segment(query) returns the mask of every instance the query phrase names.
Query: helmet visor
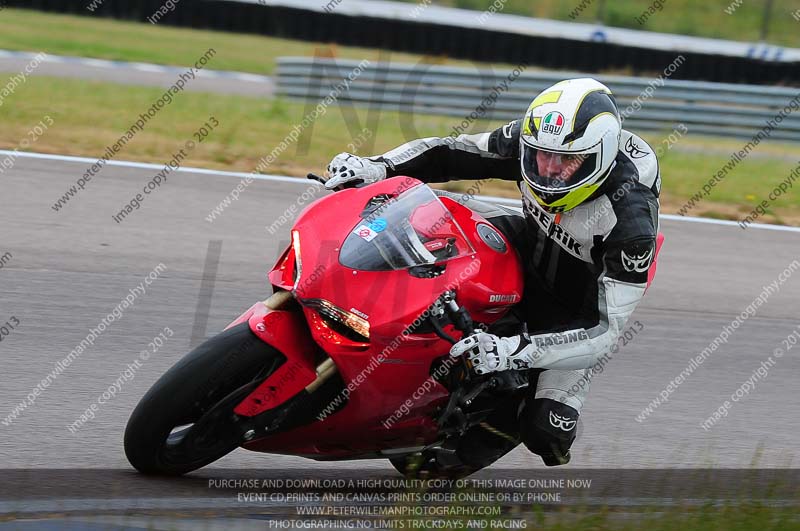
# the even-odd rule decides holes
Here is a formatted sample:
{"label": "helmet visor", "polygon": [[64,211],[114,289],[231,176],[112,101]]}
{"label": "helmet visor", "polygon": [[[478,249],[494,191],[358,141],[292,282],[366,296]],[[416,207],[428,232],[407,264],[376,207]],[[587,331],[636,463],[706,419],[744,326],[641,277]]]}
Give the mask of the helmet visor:
{"label": "helmet visor", "polygon": [[523,155],[521,160],[523,176],[536,190],[551,192],[564,192],[578,187],[590,179],[596,174],[599,158],[597,153],[572,154],[555,152],[529,146],[523,144]]}

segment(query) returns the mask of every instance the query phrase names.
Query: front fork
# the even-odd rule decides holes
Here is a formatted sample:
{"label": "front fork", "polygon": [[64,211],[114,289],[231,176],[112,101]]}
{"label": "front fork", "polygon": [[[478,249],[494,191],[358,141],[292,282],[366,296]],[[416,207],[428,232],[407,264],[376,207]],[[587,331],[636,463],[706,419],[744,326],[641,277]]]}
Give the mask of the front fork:
{"label": "front fork", "polygon": [[[319,347],[313,340],[302,312],[286,309],[293,300],[292,292],[278,291],[265,301],[256,303],[232,323],[228,327],[247,321],[251,330],[257,337],[283,354],[286,360],[277,370],[270,375],[243,400],[234,409],[234,413],[240,417],[253,418],[287,404],[291,399],[312,393],[338,372],[334,361],[323,353]],[[258,434],[247,429],[245,439],[250,440]]]}

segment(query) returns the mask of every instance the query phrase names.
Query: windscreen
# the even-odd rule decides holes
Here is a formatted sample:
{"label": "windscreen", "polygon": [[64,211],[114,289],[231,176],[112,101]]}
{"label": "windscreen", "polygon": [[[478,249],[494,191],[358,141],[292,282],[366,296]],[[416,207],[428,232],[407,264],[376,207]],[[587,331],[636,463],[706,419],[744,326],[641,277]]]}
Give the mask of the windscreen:
{"label": "windscreen", "polygon": [[475,252],[451,214],[429,187],[422,185],[413,188],[395,197],[386,197],[379,201],[371,201],[372,208],[366,210],[345,241],[340,252],[340,263],[346,267],[367,271],[399,270],[421,265],[436,264]]}

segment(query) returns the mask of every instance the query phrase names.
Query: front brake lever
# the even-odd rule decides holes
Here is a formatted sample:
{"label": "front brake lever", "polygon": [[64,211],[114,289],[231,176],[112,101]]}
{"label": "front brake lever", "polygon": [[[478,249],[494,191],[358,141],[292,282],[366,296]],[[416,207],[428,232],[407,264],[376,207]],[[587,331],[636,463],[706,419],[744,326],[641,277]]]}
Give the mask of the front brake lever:
{"label": "front brake lever", "polygon": [[440,338],[448,342],[454,346],[457,342],[453,337],[446,333],[437,318],[433,317],[431,321],[435,334]]}
{"label": "front brake lever", "polygon": [[307,179],[319,182],[320,184],[325,185],[326,181],[327,180],[323,177],[319,175],[312,173],[308,173],[307,175]]}
{"label": "front brake lever", "polygon": [[470,336],[475,334],[475,330],[474,323],[467,309],[462,306],[458,306],[458,305],[453,298],[447,303],[451,313],[451,319],[455,327],[463,333],[463,338]]}
{"label": "front brake lever", "polygon": [[[468,311],[464,306],[459,306],[454,299],[452,299],[447,302],[451,315],[451,319],[458,330],[462,331],[462,339],[474,335],[476,331],[472,318]],[[468,357],[462,357],[465,382],[470,382],[471,379],[472,367]]]}

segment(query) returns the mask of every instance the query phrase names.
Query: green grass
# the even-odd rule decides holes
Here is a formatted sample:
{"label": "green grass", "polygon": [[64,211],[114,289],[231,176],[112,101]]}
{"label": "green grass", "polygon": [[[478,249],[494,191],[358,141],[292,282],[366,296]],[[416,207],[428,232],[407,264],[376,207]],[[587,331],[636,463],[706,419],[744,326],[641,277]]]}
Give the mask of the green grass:
{"label": "green grass", "polygon": [[454,64],[466,64],[462,61],[450,61],[442,57],[431,57],[302,41],[213,31],[178,28],[84,16],[73,16],[18,9],[4,9],[0,18],[0,49],[44,52],[54,54],[80,56],[111,60],[130,61],[182,66],[191,65],[211,46],[218,52],[208,65],[209,69],[238,71],[270,75],[275,69],[277,56],[310,56],[318,53],[345,58],[377,60],[388,57],[394,62],[430,62]]}
{"label": "green grass", "polygon": [[[800,164],[800,159],[772,158],[763,154],[756,149],[753,153],[721,182],[714,187],[706,202],[700,204],[687,215],[728,218],[731,212],[717,209],[718,205],[729,205],[739,207],[739,211],[749,211],[772,191],[780,182],[789,177],[793,168]],[[729,161],[730,153],[741,148],[745,141],[741,140],[716,141],[709,139],[703,139],[698,143],[686,138],[685,143],[692,142],[694,147],[716,145],[720,148],[717,155],[705,156],[696,152],[688,153],[675,149],[663,156],[660,161],[664,180],[665,200],[670,206],[684,202],[696,192]],[[794,218],[800,211],[795,210],[800,202],[800,195],[789,193],[782,196],[773,205],[776,215],[772,220],[780,222],[780,214]],[[726,157],[724,146],[730,146]]]}
{"label": "green grass", "polygon": [[[759,40],[764,2],[744,1],[733,14],[728,14],[723,10],[731,5],[732,0],[709,0],[702,2],[694,0],[662,0],[662,11],[656,11],[641,25],[636,21],[654,0],[541,0],[534,2],[527,0],[506,0],[502,13],[514,14],[570,21],[593,23],[598,20],[598,8],[604,4],[602,22],[610,26],[754,42]],[[800,7],[795,0],[774,0],[769,31],[766,41],[792,47],[800,47],[800,24],[791,14]],[[458,7],[480,11],[486,10],[493,2],[489,0],[435,0],[436,4]],[[577,17],[571,19],[570,14],[580,5],[586,6]],[[416,3],[420,0],[403,0]]]}
{"label": "green grass", "polygon": [[[280,99],[265,99],[207,93],[183,92],[176,96],[172,104],[160,111],[118,156],[119,160],[160,161],[182,145],[213,114],[221,124],[194,152],[186,164],[234,170],[249,171],[289,134],[294,124],[300,122],[307,111],[303,103],[293,103]],[[32,77],[7,98],[0,110],[0,147],[14,149],[34,125],[48,114],[55,122],[44,135],[28,149],[35,151],[91,156],[100,155],[108,144],[114,141],[163,93],[163,89],[120,85],[110,83],[45,77]],[[311,141],[307,150],[302,148],[304,137],[283,154],[267,171],[300,175],[309,170],[322,171],[332,156],[344,150],[360,130],[350,133],[338,107],[332,106],[307,133]],[[375,137],[376,150],[389,148],[393,143],[401,143],[403,136],[397,113],[382,113]],[[449,129],[453,121],[443,117],[419,116],[414,123],[419,135],[433,135]],[[363,129],[366,112],[359,112]]]}
{"label": "green grass", "polygon": [[[184,164],[230,170],[252,171],[260,158],[270,153],[308,112],[304,104],[277,99],[265,99],[205,93],[182,92],[166,107],[117,155],[118,159],[161,163],[167,160],[213,114],[221,125],[195,150]],[[26,148],[33,151],[94,157],[103,153],[105,146],[113,142],[163,93],[162,89],[46,77],[32,77],[7,98],[0,110],[0,148],[15,149],[31,128],[48,114],[54,123],[38,141]],[[739,218],[788,175],[797,162],[785,156],[797,148],[775,144],[762,144],[691,214]],[[743,141],[694,138],[687,136],[662,157],[663,192],[662,201],[665,212],[674,212],[727,161],[730,152],[741,147]],[[345,149],[369,123],[367,109],[350,110],[352,120],[345,120],[341,107],[333,106],[319,119],[307,137],[285,151],[267,172],[303,176],[310,171],[321,172],[332,156]],[[382,153],[413,138],[429,136],[446,136],[459,120],[446,117],[382,112],[368,142],[357,151],[362,154]],[[763,219],[800,225],[800,194],[786,194],[773,204],[774,214]],[[515,196],[516,192],[511,183],[491,182],[480,193]],[[475,123],[472,132],[490,130],[502,123]],[[470,183],[448,183],[447,188],[464,191]],[[654,144],[659,143],[661,134],[644,135]],[[691,146],[695,151],[681,151],[682,145]]]}

